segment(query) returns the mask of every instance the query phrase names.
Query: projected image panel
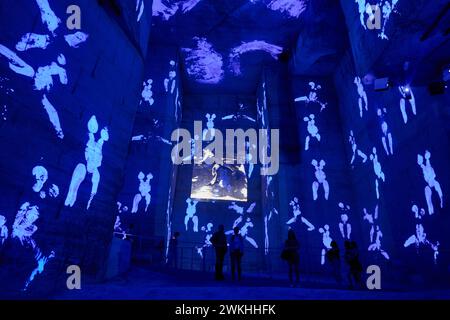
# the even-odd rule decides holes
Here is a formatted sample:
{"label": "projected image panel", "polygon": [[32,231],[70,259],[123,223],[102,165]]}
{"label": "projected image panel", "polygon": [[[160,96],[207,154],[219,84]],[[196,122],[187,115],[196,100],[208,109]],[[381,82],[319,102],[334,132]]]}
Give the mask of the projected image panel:
{"label": "projected image panel", "polygon": [[240,164],[227,164],[225,159],[223,165],[217,164],[218,163],[211,164],[203,163],[194,165],[191,188],[191,198],[201,200],[214,200],[237,201],[247,201],[247,180],[244,165]]}

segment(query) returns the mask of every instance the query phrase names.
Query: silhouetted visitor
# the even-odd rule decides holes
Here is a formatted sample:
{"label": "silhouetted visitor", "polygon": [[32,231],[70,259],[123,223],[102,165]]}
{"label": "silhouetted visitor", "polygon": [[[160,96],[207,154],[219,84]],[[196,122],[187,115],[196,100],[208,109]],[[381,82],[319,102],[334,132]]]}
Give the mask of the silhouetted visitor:
{"label": "silhouetted visitor", "polygon": [[158,255],[158,262],[160,265],[160,267],[163,263],[164,259],[164,241],[162,238],[158,243],[156,247]]}
{"label": "silhouetted visitor", "polygon": [[178,238],[180,234],[179,232],[175,232],[172,236],[169,242],[168,267],[178,268]]}
{"label": "silhouetted visitor", "polygon": [[213,235],[210,240],[215,249],[216,258],[215,271],[215,280],[224,280],[223,272],[223,268],[224,258],[227,251],[227,241],[223,225],[219,225],[218,230]]}
{"label": "silhouetted visitor", "polygon": [[363,269],[359,259],[359,254],[356,242],[354,241],[345,241],[344,245],[345,249],[345,260],[348,266],[348,279],[350,288],[354,288],[354,286],[362,288],[361,275]]}
{"label": "silhouetted visitor", "polygon": [[298,285],[299,281],[299,243],[297,240],[294,230],[290,229],[288,232],[288,237],[284,244],[284,248],[282,254],[282,259],[286,260],[288,264],[289,268],[289,278],[291,287],[294,287],[293,274],[295,272],[296,281],[294,285]]}
{"label": "silhouetted visitor", "polygon": [[241,280],[242,271],[241,266],[241,261],[243,254],[244,245],[243,242],[243,238],[239,233],[239,229],[240,228],[236,227],[232,230],[234,230],[234,234],[230,237],[230,247],[231,267],[232,279],[235,280],[235,272],[237,268],[238,280]]}
{"label": "silhouetted visitor", "polygon": [[331,249],[328,250],[326,254],[327,261],[328,261],[331,267],[333,275],[339,285],[342,283],[341,270],[340,251],[337,242],[333,240],[331,243]]}

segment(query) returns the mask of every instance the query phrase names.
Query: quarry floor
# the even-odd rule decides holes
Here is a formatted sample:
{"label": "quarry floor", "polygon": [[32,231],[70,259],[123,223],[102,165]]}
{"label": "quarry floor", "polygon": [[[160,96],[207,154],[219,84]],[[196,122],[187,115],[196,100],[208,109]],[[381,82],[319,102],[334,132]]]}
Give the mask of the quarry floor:
{"label": "quarry floor", "polygon": [[64,290],[49,298],[59,300],[178,300],[421,300],[450,299],[450,290],[419,290],[409,291],[405,290],[399,291],[375,290],[351,290],[343,288],[334,288],[335,284],[318,283],[312,279],[302,279],[298,287],[291,288],[285,279],[272,279],[246,276],[241,282],[230,281],[229,277],[223,281],[218,282],[214,280],[211,273],[192,272],[186,271],[149,270],[144,268],[132,268],[126,275],[100,283],[83,281],[81,290]]}

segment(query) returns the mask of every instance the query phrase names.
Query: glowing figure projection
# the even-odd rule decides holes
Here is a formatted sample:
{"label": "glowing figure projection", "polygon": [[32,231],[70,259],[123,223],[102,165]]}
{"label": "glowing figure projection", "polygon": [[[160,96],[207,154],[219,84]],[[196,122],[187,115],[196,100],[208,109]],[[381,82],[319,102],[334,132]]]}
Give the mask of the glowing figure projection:
{"label": "glowing figure projection", "polygon": [[321,85],[317,84],[316,83],[311,81],[310,83],[309,81],[310,90],[309,94],[306,96],[301,96],[294,99],[295,102],[304,102],[308,104],[312,103],[320,105],[320,112],[324,110],[326,108],[327,104],[326,102],[323,102],[319,100],[318,96],[318,92],[322,89]]}
{"label": "glowing figure projection", "polygon": [[169,63],[170,67],[170,70],[167,78],[164,79],[164,84],[165,92],[167,93],[174,94],[176,87],[176,74],[177,76],[176,69],[176,65],[175,61],[171,60]]}
{"label": "glowing figure projection", "polygon": [[[226,234],[229,235],[234,233],[233,229],[241,224],[244,220],[244,211],[248,214],[252,213],[255,207],[256,207],[256,203],[254,201],[245,211],[243,207],[239,206],[233,201],[228,208],[234,211],[240,215],[234,222],[231,230],[227,231]],[[254,227],[253,221],[252,223],[250,216],[245,221],[242,227],[240,227],[240,233],[242,237],[250,243],[253,247],[258,248],[258,246],[255,240],[248,235],[249,229]]]}
{"label": "glowing figure projection", "polygon": [[[417,161],[418,165],[422,168],[424,178],[427,184],[425,188],[425,196],[428,208],[428,211],[430,215],[434,214],[434,208],[432,200],[432,192],[433,188],[437,193],[440,199],[440,207],[443,208],[443,193],[440,184],[436,179],[436,174],[434,169],[431,165],[430,159],[432,154],[427,150],[423,156],[418,153]],[[425,157],[425,163],[423,162]]]}
{"label": "glowing figure projection", "polygon": [[358,96],[358,103],[361,119],[363,116],[363,110],[368,111],[368,100],[366,92],[365,92],[363,84],[360,77],[355,77],[354,82],[355,86],[356,85]]}
{"label": "glowing figure projection", "polygon": [[[40,197],[43,199],[46,197],[47,193],[43,190],[42,190],[44,186],[48,179],[48,172],[46,168],[42,166],[35,166],[32,170],[32,175],[35,177],[36,181],[32,188],[34,192],[39,193]],[[50,188],[48,189],[48,193],[50,197],[55,198],[59,196],[59,188],[56,184],[52,184]]]}
{"label": "glowing figure projection", "polygon": [[247,115],[244,114],[245,108],[243,104],[244,103],[239,103],[238,111],[234,114],[227,115],[223,117],[222,116],[222,120],[234,120],[232,121],[247,120],[252,122],[256,122],[256,120]]}
{"label": "glowing figure projection", "polygon": [[331,244],[333,240],[330,235],[330,228],[328,224],[325,224],[323,227],[319,228],[319,233],[322,234],[322,241],[323,247],[321,251],[321,265],[324,265],[325,263],[326,252],[332,248],[331,245]]}
{"label": "glowing figure projection", "polygon": [[290,205],[292,208],[293,213],[293,217],[286,222],[286,224],[290,225],[296,222],[297,222],[298,219],[308,227],[307,231],[313,231],[315,228],[307,219],[303,217],[300,209],[300,205],[299,201],[297,197],[295,197],[290,201]]}
{"label": "glowing figure projection", "polygon": [[[391,0],[391,2],[385,0],[382,6],[382,12],[383,22],[382,26],[381,31],[378,36],[382,39],[388,40],[389,39],[385,32],[386,26],[389,20],[392,13],[393,12],[395,12],[395,8],[399,0]],[[380,5],[381,7],[381,2]]]}
{"label": "glowing figure projection", "polygon": [[137,21],[138,23],[141,19],[144,12],[145,7],[144,2],[144,0],[136,0],[136,9],[135,9],[138,15],[137,16]]}
{"label": "glowing figure projection", "polygon": [[307,7],[306,2],[305,0],[271,0],[267,5],[268,8],[272,10],[280,12],[288,15],[293,18],[297,18],[305,11]]}
{"label": "glowing figure projection", "polygon": [[342,236],[344,240],[350,240],[351,238],[351,234],[352,228],[350,223],[349,222],[349,218],[350,206],[340,202],[338,205],[341,211],[340,216],[339,228],[341,235]]}
{"label": "glowing figure projection", "polygon": [[364,153],[359,149],[358,148],[356,141],[356,139],[352,130],[351,130],[349,135],[349,139],[348,140],[351,146],[352,150],[352,157],[350,163],[351,166],[352,164],[352,168],[357,155],[361,158],[363,163],[365,163],[367,160],[367,155]]}
{"label": "glowing figure projection", "polygon": [[6,225],[6,218],[2,215],[0,215],[0,244],[3,245],[4,243],[8,238],[8,229]]}
{"label": "glowing figure projection", "polygon": [[[381,14],[382,12],[382,17],[383,23],[380,27],[380,32],[378,33],[378,37],[384,40],[388,40],[389,39],[385,32],[386,30],[386,26],[391,16],[392,12],[395,12],[395,8],[399,0],[395,0],[387,1],[379,0],[376,6],[376,10]],[[366,30],[368,29],[368,21],[374,22],[376,18],[374,13],[371,7],[371,4],[366,0],[354,0],[358,5],[358,10],[360,17],[360,22],[363,28]],[[365,15],[368,14],[368,20],[366,21]]]}
{"label": "glowing figure projection", "polygon": [[161,17],[162,19],[167,21],[179,11],[180,11],[184,14],[188,12],[194,8],[201,0],[153,0],[152,9],[152,15],[157,17]]}
{"label": "glowing figure projection", "polygon": [[203,135],[202,140],[205,141],[211,141],[215,136],[214,120],[216,117],[216,115],[214,114],[210,115],[208,112],[205,116],[207,119],[206,127],[208,127],[203,130]]}
{"label": "glowing figure projection", "polygon": [[100,180],[100,174],[98,168],[101,167],[103,157],[102,150],[104,142],[109,140],[109,135],[107,127],[103,128],[100,133],[100,137],[96,142],[95,135],[98,131],[98,123],[95,115],[93,115],[88,122],[89,138],[85,150],[85,157],[87,164],[79,163],[74,170],[68,192],[65,202],[65,206],[69,206],[71,207],[75,204],[79,187],[84,180],[87,173],[92,174],[92,185],[91,194],[87,204],[87,210],[89,209],[91,202],[96,194]]}
{"label": "glowing figure projection", "polygon": [[263,51],[269,53],[273,59],[278,60],[279,55],[283,52],[283,48],[279,46],[267,43],[268,42],[257,40],[248,42],[244,42],[240,45],[232,49],[229,55],[229,68],[232,73],[237,76],[241,74],[241,69],[240,58],[243,54],[254,51]]}
{"label": "glowing figure projection", "polygon": [[437,258],[439,254],[438,248],[439,246],[439,242],[433,243],[427,239],[427,235],[421,222],[422,218],[426,215],[424,208],[420,209],[416,206],[418,205],[413,205],[411,210],[414,214],[416,221],[416,229],[415,234],[411,235],[405,242],[404,245],[405,248],[410,246],[414,244],[418,250],[421,245],[429,246],[434,252],[433,254],[434,258],[434,262],[437,263]]}
{"label": "glowing figure projection", "polygon": [[316,201],[318,197],[318,190],[321,184],[323,186],[324,192],[324,196],[325,200],[328,200],[330,191],[328,182],[326,179],[326,175],[323,169],[325,167],[326,163],[324,160],[320,160],[320,162],[316,161],[318,160],[313,159],[311,163],[314,167],[316,171],[315,172],[316,181],[314,181],[312,185],[313,195],[313,200]]}
{"label": "glowing figure projection", "polygon": [[393,154],[393,141],[391,132],[386,121],[386,116],[387,112],[386,108],[382,108],[384,109],[379,109],[377,110],[377,114],[380,120],[382,133],[382,143],[385,151],[388,156]]}
{"label": "glowing figure projection", "polygon": [[319,142],[321,141],[321,137],[319,133],[319,130],[315,122],[315,115],[310,113],[309,117],[304,117],[304,119],[303,119],[307,124],[307,130],[308,134],[305,139],[305,151],[309,150],[310,141],[313,137],[314,138]]}
{"label": "glowing figure projection", "polygon": [[201,231],[205,233],[205,238],[204,243],[201,247],[197,247],[196,245],[197,254],[198,253],[202,259],[204,255],[203,254],[204,249],[212,246],[211,240],[213,233],[213,223],[209,222],[206,226],[202,226],[201,229]]}
{"label": "glowing figure projection", "polygon": [[120,202],[115,203],[117,204],[118,209],[118,213],[124,213],[128,211],[128,207],[126,206],[122,206],[124,205]]}
{"label": "glowing figure projection", "polygon": [[[50,65],[38,67],[37,71],[23,60],[14,52],[0,43],[0,55],[3,55],[9,62],[10,69],[16,73],[34,79],[34,89],[40,91],[44,90],[49,91],[53,85],[53,76],[58,76],[61,84],[67,85],[68,80],[65,68],[66,60],[64,54],[59,54],[57,58],[57,62],[52,62]],[[46,50],[52,39],[56,37],[55,31],[59,26],[61,21],[54,13],[49,4],[48,0],[35,0],[40,10],[41,18],[42,22],[46,27],[50,34],[46,35],[31,33],[26,33],[16,45],[16,50],[21,52],[33,49],[37,49]],[[44,93],[41,103],[47,113],[48,117],[56,132],[58,138],[63,139],[64,135],[60,123],[58,113]],[[69,34],[64,37],[69,46],[77,48],[79,44],[87,40],[88,35],[78,31],[74,34]]]}
{"label": "glowing figure projection", "polygon": [[117,216],[114,225],[114,234],[121,235],[122,235],[122,240],[125,240],[127,236],[126,232],[122,229],[121,225],[121,221],[120,216]]}
{"label": "glowing figure projection", "polygon": [[376,147],[373,147],[372,152],[370,155],[370,159],[373,163],[373,167],[375,175],[375,186],[377,199],[381,198],[380,197],[379,188],[379,180],[385,182],[385,175],[383,171],[382,170],[380,162],[378,161],[378,157]]}
{"label": "glowing figure projection", "polygon": [[224,75],[223,64],[223,59],[221,54],[214,50],[212,44],[208,42],[206,38],[194,37],[193,39],[197,44],[196,48],[182,48],[182,52],[186,55],[184,59],[188,75],[198,83],[211,84],[216,84],[223,80]]}
{"label": "glowing figure projection", "polygon": [[37,263],[37,267],[32,272],[25,284],[24,291],[26,291],[37,274],[41,274],[44,270],[45,266],[49,260],[55,257],[54,250],[47,256],[45,256],[37,245],[33,237],[38,228],[34,223],[39,219],[39,208],[36,206],[31,206],[29,202],[25,202],[18,211],[16,215],[11,236],[12,239],[17,238],[20,242],[22,246],[31,247],[34,253],[34,257]]}
{"label": "glowing figure projection", "polygon": [[253,144],[250,145],[249,141],[246,141],[245,144],[246,148],[246,152],[245,159],[247,166],[248,164],[247,177],[250,179],[252,175],[252,173],[254,169],[254,165],[253,156],[252,154],[256,154],[256,146],[257,145]]}
{"label": "glowing figure projection", "polygon": [[187,206],[186,213],[184,221],[186,231],[188,230],[188,226],[189,220],[192,220],[193,226],[193,230],[194,232],[198,232],[198,218],[196,215],[196,205],[197,205],[199,201],[195,200],[190,199],[192,198],[187,198],[186,200]]}
{"label": "glowing figure projection", "polygon": [[401,95],[400,102],[400,109],[402,114],[403,120],[405,124],[408,122],[408,117],[406,109],[406,106],[409,102],[413,115],[416,115],[416,107],[415,98],[412,89],[408,86],[399,86],[398,89]]}
{"label": "glowing figure projection", "polygon": [[146,80],[148,81],[144,81],[143,85],[143,89],[141,95],[142,99],[140,103],[141,105],[143,102],[143,101],[147,102],[151,107],[154,103],[152,88],[153,80],[151,79]]}
{"label": "glowing figure projection", "polygon": [[382,256],[388,260],[390,259],[388,253],[382,249],[381,245],[381,241],[383,234],[377,222],[379,217],[378,212],[378,205],[376,205],[375,210],[373,214],[369,213],[365,207],[363,210],[364,215],[362,220],[366,220],[370,225],[370,230],[369,234],[370,240],[370,244],[367,251],[378,251]]}
{"label": "glowing figure projection", "polygon": [[356,2],[358,5],[358,10],[360,17],[360,22],[363,28],[366,29],[367,29],[365,14],[367,10],[367,6],[370,6],[370,4],[365,2],[367,1],[365,0],[355,0],[355,4]]}
{"label": "glowing figure projection", "polygon": [[146,203],[145,210],[146,213],[149,205],[151,201],[151,193],[150,195],[151,189],[150,182],[153,178],[153,176],[150,172],[146,176],[143,172],[139,172],[138,176],[139,184],[139,193],[136,194],[133,200],[133,204],[132,208],[131,213],[137,213],[140,201],[144,198]]}

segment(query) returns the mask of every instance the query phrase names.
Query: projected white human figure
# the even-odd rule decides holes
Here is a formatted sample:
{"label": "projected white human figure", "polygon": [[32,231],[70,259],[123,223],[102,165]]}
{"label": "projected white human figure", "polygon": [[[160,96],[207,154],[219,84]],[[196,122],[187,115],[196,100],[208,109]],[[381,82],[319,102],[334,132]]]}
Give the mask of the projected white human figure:
{"label": "projected white human figure", "polygon": [[151,193],[150,195],[151,189],[150,182],[153,178],[153,175],[149,172],[146,176],[143,172],[139,172],[138,176],[139,184],[139,193],[136,194],[133,200],[133,204],[132,208],[131,213],[137,213],[139,204],[143,197],[145,199],[146,204],[145,208],[145,212],[147,212],[149,204],[150,204],[151,200]]}
{"label": "projected white human figure", "polygon": [[38,265],[32,272],[25,284],[24,291],[26,291],[30,284],[34,279],[36,275],[42,273],[47,262],[56,256],[53,250],[49,255],[45,257],[33,238],[34,233],[39,229],[34,223],[39,219],[39,208],[36,206],[31,206],[29,202],[25,202],[20,208],[17,213],[13,225],[11,236],[12,239],[17,238],[20,242],[22,246],[29,247],[33,250],[34,257]]}
{"label": "projected white human figure", "polygon": [[319,143],[321,139],[320,133],[319,135],[319,130],[315,123],[315,115],[310,113],[309,117],[304,117],[304,121],[307,122],[307,130],[308,134],[305,139],[305,151],[309,150],[309,146],[311,138],[315,138]]}
{"label": "projected white human figure", "polygon": [[32,169],[32,173],[35,178],[36,178],[36,182],[33,186],[33,188],[32,188],[34,192],[39,193],[41,198],[45,198],[45,192],[41,190],[43,189],[45,183],[48,179],[48,172],[45,167],[41,166],[36,166]]}
{"label": "projected white human figure", "polygon": [[[443,193],[440,184],[436,179],[436,174],[434,169],[431,165],[430,159],[432,154],[427,150],[424,156],[418,153],[417,161],[418,165],[422,168],[424,178],[427,184],[425,188],[425,196],[428,208],[428,211],[430,215],[434,214],[434,208],[432,200],[432,192],[433,188],[437,193],[440,199],[440,207],[443,208]],[[423,162],[425,157],[425,163]]]}
{"label": "projected white human figure", "polygon": [[252,153],[250,148],[253,148],[251,149],[256,150],[256,145],[254,144],[253,143],[250,147],[250,144],[247,140],[246,142],[246,152],[245,159],[248,166],[248,168],[247,177],[250,179],[252,175],[253,169],[254,171],[254,166]]}
{"label": "projected white human figure", "polygon": [[186,231],[188,230],[188,226],[189,220],[192,220],[193,226],[193,230],[194,232],[198,232],[198,218],[196,215],[196,205],[197,205],[199,201],[195,200],[190,199],[192,198],[187,198],[186,201],[187,204],[186,213],[184,220]]}
{"label": "projected white human figure", "polygon": [[412,89],[408,86],[399,86],[398,89],[401,95],[400,102],[400,109],[402,114],[403,120],[405,124],[408,122],[408,117],[406,109],[406,106],[408,102],[411,108],[413,115],[416,115],[416,107],[415,98]]}
{"label": "projected white human figure", "polygon": [[205,116],[207,118],[207,122],[206,127],[208,127],[203,130],[203,138],[202,136],[203,141],[207,140],[208,141],[212,140],[215,137],[214,120],[216,117],[216,115],[214,114],[210,115],[208,112]]}
{"label": "projected white human figure", "polygon": [[393,141],[391,132],[386,121],[386,116],[387,112],[386,108],[382,108],[384,109],[379,109],[377,110],[377,114],[380,120],[382,133],[382,143],[385,151],[388,156],[393,154]]}
{"label": "projected white human figure", "polygon": [[254,226],[253,222],[252,222],[250,217],[249,216],[246,220],[246,221],[242,227],[241,228],[239,233],[241,234],[243,238],[249,242],[253,247],[258,248],[258,246],[255,240],[249,236],[248,237],[249,228],[253,228]]}
{"label": "projected white human figure", "polygon": [[320,89],[321,91],[321,86],[316,84],[315,82],[309,82],[310,90],[308,96],[304,96],[298,97],[293,100],[296,102],[304,102],[307,104],[312,103],[316,103],[320,105],[321,107],[320,112],[324,110],[326,108],[327,104],[328,103],[321,102],[318,97],[317,93]]}
{"label": "projected white human figure", "polygon": [[2,246],[4,243],[8,238],[8,229],[6,225],[6,218],[2,215],[0,215],[0,242]]}
{"label": "projected white human figure", "polygon": [[357,155],[361,158],[363,163],[365,163],[367,160],[367,155],[364,153],[359,149],[358,148],[354,134],[352,130],[351,129],[349,136],[349,142],[351,146],[352,150],[352,157],[350,163],[352,166],[352,167]]}
{"label": "projected white human figure", "polygon": [[203,250],[208,247],[211,247],[212,245],[211,240],[213,233],[213,229],[212,231],[213,225],[213,223],[209,222],[206,226],[202,226],[200,230],[206,234],[205,237],[204,243],[201,247],[197,247],[196,245],[197,254],[198,253],[202,259],[203,257]]}
{"label": "projected white human figure", "polygon": [[331,250],[331,244],[333,240],[330,235],[329,225],[327,224],[326,223],[323,227],[319,228],[319,233],[323,234],[322,235],[322,239],[323,247],[321,251],[321,265],[324,265],[325,263],[325,259],[326,253],[330,248]]}
{"label": "projected white human figure", "polygon": [[340,217],[341,221],[339,223],[339,229],[342,237],[346,240],[350,240],[351,238],[351,234],[352,228],[350,223],[349,222],[349,218],[350,206],[346,205],[341,202],[338,205],[341,211]]}
{"label": "projected white human figure", "polygon": [[[61,84],[66,85],[68,82],[66,71],[63,66],[67,65],[65,57],[62,53],[58,55],[57,62],[53,62],[46,66],[38,67],[37,71],[18,56],[15,52],[0,44],[0,54],[9,60],[9,68],[16,73],[34,79],[34,90],[44,90],[49,91],[53,85],[53,76],[58,76]],[[39,8],[42,22],[48,31],[48,34],[26,33],[16,45],[15,49],[20,52],[36,49],[46,50],[51,43],[55,40],[57,36],[56,31],[61,23],[61,21],[50,7],[48,0],[35,0],[36,3]],[[47,113],[49,120],[53,126],[58,138],[63,139],[64,136],[57,111],[44,93],[41,102],[44,109]],[[73,48],[78,48],[79,44],[87,40],[88,35],[82,32],[78,31],[72,34],[68,34],[64,36],[66,43]]]}
{"label": "projected white human figure", "polygon": [[[141,96],[144,102],[145,100],[151,107],[154,103],[154,101],[152,89],[153,80],[152,79],[148,79],[148,80],[143,82],[143,89],[141,95]],[[142,100],[141,100],[140,104],[142,104]]]}
{"label": "projected white human figure", "polygon": [[368,100],[367,95],[365,91],[360,77],[355,77],[354,82],[355,86],[356,84],[358,95],[359,95],[358,100],[358,104],[360,112],[360,116],[362,119],[363,115],[363,110],[364,108],[367,112],[368,110]]}
{"label": "projected white human figure", "polygon": [[[254,201],[245,211],[244,207],[242,207],[238,205],[234,202],[232,202],[227,208],[233,210],[240,215],[238,217],[233,223],[233,225],[231,229],[226,232],[227,235],[233,234],[234,230],[233,229],[243,222],[244,211],[248,214],[252,213],[255,207],[256,207],[256,203]],[[250,244],[256,248],[258,248],[256,241],[252,238],[248,236],[248,228],[252,228],[254,227],[253,223],[249,217],[248,217],[245,222],[243,226],[240,229],[240,233],[244,239],[248,241]]]}
{"label": "projected white human figure", "polygon": [[[192,137],[189,141],[191,145],[191,153],[182,160],[185,161],[189,161],[193,159],[196,159],[195,152],[195,146],[197,141],[199,144],[200,137],[197,135],[195,135],[193,140]],[[206,159],[202,159],[203,162]]]}
{"label": "projected white human figure", "polygon": [[375,209],[373,214],[369,213],[365,207],[363,210],[364,215],[362,220],[366,220],[369,223],[371,227],[369,235],[370,237],[370,244],[367,251],[377,251],[384,257],[388,260],[390,259],[388,253],[382,249],[381,245],[381,241],[383,234],[377,222],[379,217],[378,212],[378,205],[376,205]]}
{"label": "projected white human figure", "polygon": [[399,0],[392,0],[391,3],[388,1],[384,1],[383,5],[382,6],[383,22],[382,29],[379,35],[378,36],[382,39],[384,39],[388,40],[388,38],[386,34],[385,35],[385,30],[388,20],[389,22],[390,15],[394,12],[395,8],[396,5]]}
{"label": "projected white human figure", "polygon": [[382,170],[380,162],[378,160],[377,152],[376,147],[373,147],[372,152],[370,155],[370,159],[373,163],[373,167],[375,175],[375,181],[376,195],[378,200],[380,196],[379,189],[379,180],[383,181],[384,183],[385,179],[385,175]]}
{"label": "projected white human figure", "polygon": [[421,222],[422,218],[426,215],[424,208],[418,209],[417,205],[413,205],[411,210],[414,214],[416,221],[416,228],[415,234],[412,235],[405,241],[404,246],[405,248],[410,246],[414,244],[418,249],[422,245],[429,246],[434,252],[433,256],[435,264],[437,261],[439,242],[433,243],[427,239],[427,235]]}
{"label": "projected white human figure", "polygon": [[122,235],[122,240],[125,240],[127,236],[126,232],[122,229],[121,225],[121,221],[120,216],[117,216],[116,219],[114,226],[114,234],[118,234]]}
{"label": "projected white human figure", "polygon": [[136,0],[136,11],[138,15],[137,17],[137,21],[138,23],[141,19],[145,8],[144,4],[144,0]]}
{"label": "projected white human figure", "polygon": [[98,168],[101,167],[103,157],[102,153],[102,149],[104,142],[109,140],[109,135],[107,127],[103,128],[100,133],[100,137],[96,142],[95,135],[98,131],[98,123],[95,115],[93,115],[88,122],[89,138],[85,150],[85,157],[87,164],[79,163],[74,170],[68,192],[65,202],[65,206],[69,206],[72,207],[76,201],[78,189],[80,185],[84,180],[87,173],[92,174],[92,185],[91,194],[87,204],[87,209],[89,209],[91,202],[96,194],[100,180],[100,174]]}
{"label": "projected white human figure", "polygon": [[355,0],[355,4],[356,2],[358,5],[358,10],[360,17],[360,22],[364,29],[367,29],[365,17],[366,9],[367,5],[369,5],[370,4],[366,4],[366,0]]}
{"label": "projected white human figure", "polygon": [[245,108],[243,104],[244,103],[239,103],[238,111],[234,114],[227,115],[223,117],[222,116],[222,120],[230,120],[237,121],[242,119],[247,120],[252,122],[256,122],[256,120],[247,115],[244,114]]}
{"label": "projected white human figure", "polygon": [[297,197],[295,197],[290,201],[290,205],[292,208],[293,213],[293,217],[286,222],[286,224],[290,225],[296,222],[297,222],[298,219],[308,227],[307,231],[313,231],[315,228],[307,219],[303,217],[300,209],[300,205],[299,201]]}
{"label": "projected white human figure", "polygon": [[164,87],[166,92],[172,94],[174,93],[176,86],[176,78],[177,72],[176,74],[175,65],[176,67],[175,61],[171,60],[169,63],[171,67],[169,73],[168,78],[165,78],[164,81]]}
{"label": "projected white human figure", "polygon": [[313,200],[316,201],[318,197],[318,190],[320,185],[324,186],[323,187],[324,193],[324,198],[328,201],[330,189],[329,188],[329,184],[327,180],[326,179],[326,175],[323,169],[325,167],[326,163],[324,160],[320,160],[319,164],[314,158],[311,163],[314,167],[316,169],[315,173],[316,181],[314,181],[312,185],[313,195]]}

